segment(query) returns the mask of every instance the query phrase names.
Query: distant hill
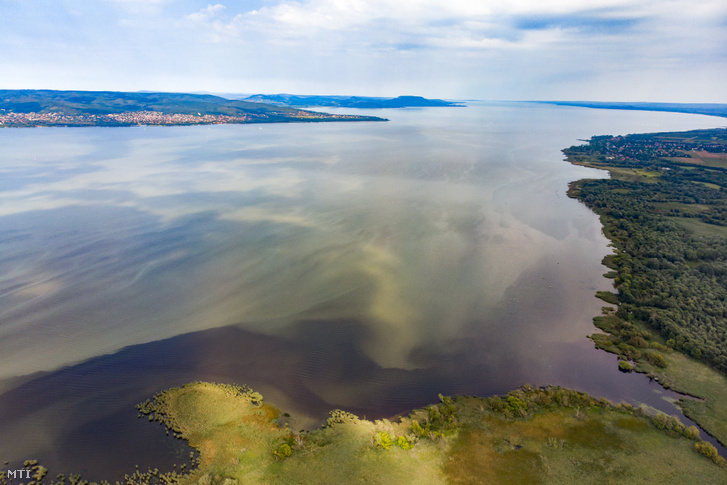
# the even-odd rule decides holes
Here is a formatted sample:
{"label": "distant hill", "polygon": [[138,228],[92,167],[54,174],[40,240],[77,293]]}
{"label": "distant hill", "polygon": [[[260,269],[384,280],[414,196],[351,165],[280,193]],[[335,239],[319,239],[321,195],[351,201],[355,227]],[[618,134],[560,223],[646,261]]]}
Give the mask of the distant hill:
{"label": "distant hill", "polygon": [[460,103],[452,102],[437,99],[429,99],[418,96],[401,96],[394,98],[373,97],[341,96],[296,95],[286,94],[278,94],[270,95],[258,94],[243,99],[246,101],[271,104],[279,106],[300,107],[337,107],[367,109],[396,108],[415,107],[464,106]]}
{"label": "distant hill", "polygon": [[638,102],[603,102],[581,101],[537,101],[540,103],[568,106],[583,107],[603,109],[637,110],[674,112],[699,114],[723,117],[727,117],[727,104],[693,103],[660,103]]}
{"label": "distant hill", "polygon": [[241,123],[298,122],[321,121],[384,121],[380,118],[318,113],[282,106],[227,99],[218,96],[201,94],[136,92],[31,90],[0,90],[0,126],[84,126],[103,125],[164,124]]}

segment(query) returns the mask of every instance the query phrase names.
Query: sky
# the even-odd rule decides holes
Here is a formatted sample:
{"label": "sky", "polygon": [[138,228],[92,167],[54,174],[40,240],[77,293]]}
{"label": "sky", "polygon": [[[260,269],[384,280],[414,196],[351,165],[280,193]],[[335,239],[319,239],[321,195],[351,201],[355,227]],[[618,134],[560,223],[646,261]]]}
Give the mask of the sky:
{"label": "sky", "polygon": [[238,93],[275,93],[380,96],[416,95],[447,99],[642,101],[727,103],[727,0],[224,0],[217,1],[175,0],[0,0],[0,89],[56,89]]}

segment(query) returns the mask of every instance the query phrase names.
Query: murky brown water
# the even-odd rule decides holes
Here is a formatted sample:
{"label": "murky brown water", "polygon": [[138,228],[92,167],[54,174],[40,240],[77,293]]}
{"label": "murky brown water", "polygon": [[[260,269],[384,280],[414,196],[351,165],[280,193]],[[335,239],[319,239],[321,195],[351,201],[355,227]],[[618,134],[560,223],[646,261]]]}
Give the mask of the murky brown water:
{"label": "murky brown water", "polygon": [[644,377],[620,375],[611,356],[594,350],[585,336],[593,332],[591,319],[603,305],[592,294],[609,286],[599,261],[609,251],[596,217],[564,194],[569,181],[600,174],[562,162],[561,149],[596,134],[659,131],[718,126],[720,119],[689,115],[594,110],[536,105],[479,103],[468,107],[374,112],[392,119],[387,123],[300,124],[157,128],[0,129],[0,391],[0,459],[40,458],[63,471],[86,471],[92,479],[133,470],[133,465],[167,464],[185,453],[154,426],[136,419],[133,404],[164,388],[197,379],[245,382],[299,417],[300,426],[312,425],[333,408],[345,408],[371,417],[395,414],[432,401],[438,393],[484,395],[504,392],[524,383],[566,385],[611,398],[666,403]]}

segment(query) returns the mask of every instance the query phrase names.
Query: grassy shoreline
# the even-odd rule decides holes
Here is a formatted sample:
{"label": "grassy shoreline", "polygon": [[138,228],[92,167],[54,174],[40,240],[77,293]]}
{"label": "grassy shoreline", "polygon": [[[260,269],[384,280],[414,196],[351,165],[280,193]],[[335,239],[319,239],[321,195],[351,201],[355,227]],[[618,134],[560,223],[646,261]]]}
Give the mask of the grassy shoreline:
{"label": "grassy shoreline", "polygon": [[[439,402],[414,411],[396,420],[367,420],[341,410],[332,410],[325,425],[318,429],[297,431],[289,428],[290,416],[264,400],[262,395],[245,386],[197,382],[169,389],[138,405],[139,418],[163,424],[176,437],[187,441],[195,450],[191,465],[168,472],[137,470],[122,482],[126,485],[170,484],[189,485],[286,484],[375,483],[439,484],[500,483],[565,484],[642,483],[648,481],[667,483],[724,483],[727,479],[725,461],[710,444],[699,440],[699,430],[684,426],[677,418],[625,403],[617,404],[566,388],[525,386],[506,395],[483,398],[468,396],[439,396]],[[24,465],[35,478],[35,485],[89,485],[76,475],[44,482],[48,470],[31,460]],[[1,485],[19,482],[1,474]]]}
{"label": "grassy shoreline", "polygon": [[[621,370],[645,373],[667,388],[698,399],[683,398],[677,403],[684,413],[723,445],[727,446],[727,378],[721,370],[722,357],[711,352],[709,340],[700,346],[699,333],[662,324],[674,307],[693,320],[708,312],[688,305],[696,299],[710,300],[693,289],[681,300],[663,296],[665,291],[680,285],[680,278],[692,278],[691,289],[706,281],[714,291],[711,298],[718,303],[722,300],[723,286],[711,280],[708,269],[725,264],[721,255],[710,255],[708,260],[699,258],[704,244],[723,247],[727,236],[727,228],[721,218],[711,216],[724,210],[727,133],[724,129],[619,137],[594,137],[589,144],[564,150],[569,163],[610,171],[611,179],[602,181],[580,180],[570,184],[568,195],[581,201],[600,216],[604,232],[616,252],[604,258],[603,264],[610,270],[605,276],[613,279],[616,292],[600,292],[596,295],[609,305],[594,320],[595,326],[604,332],[590,336],[598,348],[619,355]],[[658,230],[680,240],[685,256],[664,262],[655,251],[638,247],[635,239],[657,246],[662,244]],[[711,331],[712,338],[724,339],[725,330],[721,327]],[[661,281],[665,267],[676,268],[676,278],[669,275]],[[690,200],[689,190],[697,186],[700,192]],[[640,272],[648,268],[650,272],[645,278]],[[702,166],[703,160],[709,160],[709,169]],[[630,204],[638,207],[633,210],[623,209]]]}

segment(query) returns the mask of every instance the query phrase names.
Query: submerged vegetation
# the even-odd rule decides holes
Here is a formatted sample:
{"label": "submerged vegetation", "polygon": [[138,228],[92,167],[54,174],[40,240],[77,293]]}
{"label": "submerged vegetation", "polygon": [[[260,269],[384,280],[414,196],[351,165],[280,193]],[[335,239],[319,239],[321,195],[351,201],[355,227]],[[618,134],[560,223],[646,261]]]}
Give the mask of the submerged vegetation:
{"label": "submerged vegetation", "polygon": [[602,315],[594,319],[596,326],[607,333],[592,335],[597,346],[620,356],[622,370],[634,369],[651,375],[667,386],[704,400],[681,399],[680,404],[686,413],[723,443],[727,443],[727,324],[727,129],[715,129],[676,133],[593,137],[588,144],[563,150],[570,162],[609,171],[612,178],[603,180],[584,180],[571,184],[569,195],[576,197],[600,215],[605,234],[611,241],[617,253],[604,259],[617,293],[599,292],[596,296],[617,307],[604,307]]}
{"label": "submerged vegetation", "polygon": [[[684,426],[677,418],[649,409],[599,400],[579,391],[555,387],[537,388],[527,385],[502,397],[439,396],[439,402],[417,410],[396,420],[368,420],[341,410],[332,411],[323,427],[310,431],[291,429],[286,416],[246,386],[197,382],[162,392],[138,406],[140,417],[159,422],[197,450],[196,468],[165,474],[153,471],[126,476],[124,483],[130,485],[155,483],[170,484],[230,485],[248,483],[271,484],[324,484],[353,482],[431,484],[458,483],[520,483],[543,484],[586,483],[723,483],[727,478],[724,460],[710,443],[700,441],[698,429]],[[79,476],[46,481],[47,471],[35,462],[26,462],[26,468],[39,475],[34,484],[87,485]],[[0,485],[20,482],[0,474]]]}

